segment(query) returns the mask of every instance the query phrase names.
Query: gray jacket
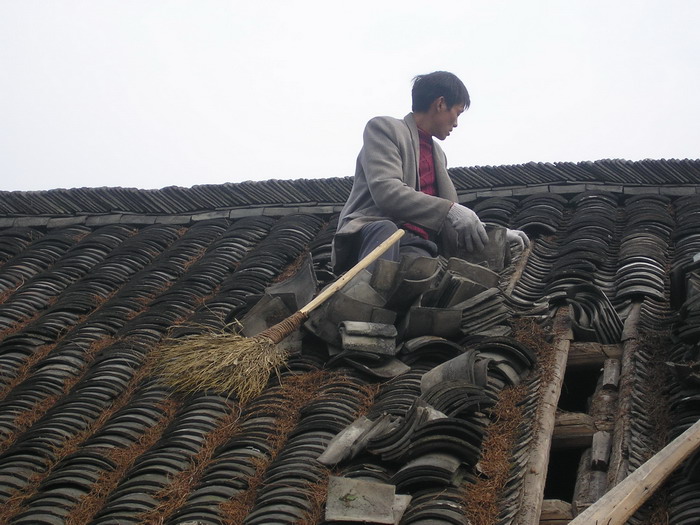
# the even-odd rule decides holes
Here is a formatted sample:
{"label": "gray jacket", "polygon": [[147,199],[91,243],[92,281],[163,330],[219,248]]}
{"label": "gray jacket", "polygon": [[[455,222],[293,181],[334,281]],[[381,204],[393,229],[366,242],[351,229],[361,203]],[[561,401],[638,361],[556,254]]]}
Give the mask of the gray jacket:
{"label": "gray jacket", "polygon": [[340,215],[337,233],[333,243],[332,263],[337,271],[343,271],[350,265],[348,261],[352,255],[352,237],[367,223],[378,220],[388,219],[397,223],[410,222],[438,235],[438,244],[443,255],[450,256],[457,251],[457,234],[445,218],[453,202],[457,202],[457,193],[446,169],[446,155],[435,141],[433,153],[435,166],[436,188],[437,196],[432,196],[421,192],[419,186],[419,134],[413,115],[409,113],[403,120],[387,117],[375,117],[366,124],[363,136],[363,147],[358,156],[353,186],[347,201]]}

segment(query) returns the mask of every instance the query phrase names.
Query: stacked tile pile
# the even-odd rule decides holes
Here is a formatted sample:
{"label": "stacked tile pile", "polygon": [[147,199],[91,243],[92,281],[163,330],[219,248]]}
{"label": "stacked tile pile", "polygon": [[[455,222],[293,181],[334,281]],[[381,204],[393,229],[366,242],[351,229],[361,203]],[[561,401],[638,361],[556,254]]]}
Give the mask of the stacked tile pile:
{"label": "stacked tile pile", "polygon": [[[499,275],[483,266],[456,259],[413,258],[394,263],[380,259],[371,272],[365,271],[315,311],[305,326],[306,333],[326,346],[330,358],[325,365],[385,382],[368,414],[329,434],[334,437],[323,454],[301,460],[309,466],[309,475],[313,475],[315,459],[340,471],[332,480],[326,509],[328,522],[351,519],[379,524],[390,517],[395,496],[402,509],[391,522],[403,515],[403,524],[427,520],[434,523],[465,522],[463,484],[472,482],[490,412],[503,388],[517,385],[535,363],[531,351],[508,336],[510,312],[499,287]],[[297,306],[305,301],[299,297],[313,284],[311,272],[301,269],[291,281],[271,287],[243,321],[244,325],[289,314],[295,307],[279,310],[285,300]],[[363,503],[379,492],[390,494],[389,503],[374,502],[387,515],[380,519],[371,514],[380,510],[355,507],[347,498]],[[273,506],[268,511],[261,499],[245,523],[263,523],[281,509]],[[330,398],[318,407],[346,415],[345,404]],[[334,503],[343,498],[345,518]],[[308,439],[321,444],[327,435]]]}

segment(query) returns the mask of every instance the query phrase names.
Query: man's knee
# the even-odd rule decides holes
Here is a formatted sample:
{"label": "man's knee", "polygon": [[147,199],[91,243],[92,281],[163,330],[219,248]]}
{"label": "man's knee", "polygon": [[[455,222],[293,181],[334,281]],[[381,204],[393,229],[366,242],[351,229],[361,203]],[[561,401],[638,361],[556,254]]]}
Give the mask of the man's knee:
{"label": "man's knee", "polygon": [[383,238],[382,241],[389,237],[398,230],[398,228],[395,223],[389,220],[380,220],[369,223],[362,228],[361,233],[364,238],[372,237],[377,238]]}
{"label": "man's knee", "polygon": [[[360,246],[357,260],[359,261],[370,253],[375,248],[387,239],[398,230],[397,226],[391,221],[387,220],[380,220],[368,224],[363,227],[360,232]],[[389,247],[380,258],[389,260],[398,261],[399,257],[399,247],[396,243]]]}

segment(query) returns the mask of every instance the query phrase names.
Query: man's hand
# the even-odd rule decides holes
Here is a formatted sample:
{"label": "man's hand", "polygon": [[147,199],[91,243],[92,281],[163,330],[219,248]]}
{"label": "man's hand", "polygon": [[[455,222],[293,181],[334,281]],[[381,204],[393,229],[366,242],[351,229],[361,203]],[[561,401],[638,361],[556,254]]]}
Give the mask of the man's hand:
{"label": "man's hand", "polygon": [[523,231],[519,230],[507,229],[506,234],[506,238],[508,242],[517,242],[522,250],[529,245],[530,241],[527,235]]}
{"label": "man's hand", "polygon": [[454,203],[448,212],[447,217],[457,231],[460,238],[468,251],[478,251],[483,250],[485,244],[488,243],[488,236],[482,223],[475,212],[468,208],[457,203]]}

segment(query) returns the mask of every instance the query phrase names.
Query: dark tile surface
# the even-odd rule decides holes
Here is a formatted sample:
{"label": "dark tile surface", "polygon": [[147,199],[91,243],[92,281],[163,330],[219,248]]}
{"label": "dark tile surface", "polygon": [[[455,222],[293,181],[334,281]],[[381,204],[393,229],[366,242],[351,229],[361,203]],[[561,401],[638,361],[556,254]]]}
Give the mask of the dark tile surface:
{"label": "dark tile surface", "polygon": [[[424,295],[427,307],[453,305],[449,299],[479,289],[481,294],[459,302],[459,332],[450,340],[424,335],[407,340],[396,355],[409,370],[390,381],[363,372],[360,366],[325,371],[325,345],[312,337],[304,341],[304,355],[292,358],[283,378],[325,377],[318,383],[309,383],[297,407],[274,378],[266,392],[243,408],[224,395],[204,393],[185,399],[170,396],[148,375],[152,350],[167,336],[195,333],[240,319],[279,276],[310,253],[316,277],[322,285],[331,280],[330,245],[337,217],[326,208],[313,212],[231,218],[206,215],[223,209],[338,204],[346,198],[351,180],[277,181],[141,191],[121,188],[89,188],[43,192],[0,192],[0,217],[46,217],[42,225],[0,227],[0,499],[13,523],[58,523],[81,515],[84,523],[137,523],[149,513],[165,513],[167,523],[221,523],[225,515],[243,511],[246,523],[291,522],[314,512],[314,494],[323,488],[329,470],[315,460],[332,438],[363,412],[371,419],[385,413],[397,419],[397,435],[371,441],[366,452],[338,467],[342,475],[392,483],[414,496],[402,523],[458,523],[464,516],[454,479],[472,480],[488,409],[505,386],[532,364],[530,353],[508,342],[507,334],[473,337],[475,331],[509,323],[514,315],[535,312],[544,319],[560,304],[571,304],[578,340],[619,343],[624,320],[633,304],[641,302],[640,324],[649,329],[673,329],[678,342],[672,357],[689,382],[678,384],[674,409],[680,432],[698,403],[687,401],[695,372],[691,367],[700,338],[696,254],[700,252],[700,197],[692,195],[627,195],[612,190],[627,185],[693,185],[700,182],[698,161],[607,161],[451,169],[462,194],[480,189],[598,183],[601,189],[563,193],[542,191],[476,199],[472,204],[486,220],[500,225],[523,228],[537,241],[511,294],[488,292],[455,277],[440,294]],[[428,392],[421,392],[421,377],[436,366],[460,355],[469,347],[474,354],[465,382],[451,379]],[[529,430],[525,421],[514,454],[513,480],[507,487],[499,523],[508,523],[517,510],[518,477],[526,459]],[[690,503],[681,488],[670,505],[679,517],[700,504]],[[671,310],[669,269],[679,275],[682,296]],[[50,218],[91,214],[82,224],[47,223]],[[427,422],[421,401],[441,410],[447,417]],[[203,220],[167,223],[168,215],[197,215]],[[148,221],[120,224],[122,214],[148,216]],[[526,412],[534,406],[535,387],[527,383]],[[643,435],[644,422],[633,433]],[[431,463],[431,454],[445,454]]]}

